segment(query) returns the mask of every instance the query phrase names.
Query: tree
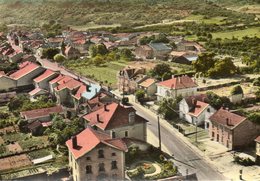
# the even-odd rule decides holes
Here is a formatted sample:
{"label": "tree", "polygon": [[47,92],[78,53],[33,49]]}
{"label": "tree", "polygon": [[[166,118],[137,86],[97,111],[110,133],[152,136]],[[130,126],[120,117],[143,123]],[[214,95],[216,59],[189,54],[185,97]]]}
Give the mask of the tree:
{"label": "tree", "polygon": [[222,97],[218,96],[218,95],[211,91],[207,92],[206,94],[209,101],[209,104],[216,109],[219,109],[224,106],[225,107],[231,107],[232,105],[232,104],[229,99],[229,98],[224,96]]}
{"label": "tree", "polygon": [[93,58],[93,62],[95,66],[99,66],[104,63],[104,57],[98,54],[98,55]]}
{"label": "tree", "polygon": [[97,46],[96,44],[97,50],[97,54],[104,55],[105,55],[109,52],[108,51],[105,45],[103,44],[98,44]]}
{"label": "tree", "polygon": [[89,52],[91,56],[91,57],[95,57],[97,54],[97,47],[95,45],[91,45],[89,48]]}
{"label": "tree", "polygon": [[238,85],[234,87],[233,88],[231,91],[231,95],[243,94],[243,90],[241,86],[239,85]]}
{"label": "tree", "polygon": [[214,65],[216,61],[214,58],[215,57],[215,53],[210,52],[206,52],[204,53],[203,53],[199,55],[197,60],[193,62],[193,66],[196,72],[201,72],[205,74],[206,74],[209,69],[213,67],[214,67]]}
{"label": "tree", "polygon": [[121,58],[125,60],[132,60],[130,59],[134,58],[134,56],[132,52],[131,51],[131,50],[125,48],[121,50],[120,53]]}
{"label": "tree", "polygon": [[170,120],[178,116],[177,112],[173,110],[177,110],[178,108],[177,99],[174,99],[170,98],[168,99],[163,99],[163,100],[159,102],[159,105],[158,114],[160,114],[164,116],[164,118]]}
{"label": "tree", "polygon": [[152,40],[152,43],[169,43],[169,41],[166,36],[165,34],[161,33],[157,36],[156,36],[154,40]]}
{"label": "tree", "polygon": [[248,119],[253,122],[259,125],[260,125],[260,113],[258,112],[252,112],[254,113],[250,113],[248,116]]}
{"label": "tree", "polygon": [[59,54],[60,52],[61,51],[57,48],[45,48],[47,49],[43,49],[43,54],[42,52],[43,57],[49,59],[53,59],[55,55]]}
{"label": "tree", "polygon": [[224,77],[230,76],[235,74],[237,72],[237,68],[234,64],[231,57],[226,57],[223,59],[218,59],[215,63],[213,67],[211,67],[208,71],[208,76],[213,78]]}
{"label": "tree", "polygon": [[66,57],[61,54],[56,54],[54,57],[54,61],[60,63],[64,62],[66,59]]}
{"label": "tree", "polygon": [[136,99],[140,102],[142,102],[142,100],[145,96],[145,91],[141,89],[140,89],[136,91],[135,94]]}
{"label": "tree", "polygon": [[165,63],[160,63],[162,64],[158,64],[150,71],[152,72],[152,76],[156,77],[158,79],[162,79],[163,77],[164,74],[165,76],[165,73],[170,73],[171,75],[171,69],[170,65]]}

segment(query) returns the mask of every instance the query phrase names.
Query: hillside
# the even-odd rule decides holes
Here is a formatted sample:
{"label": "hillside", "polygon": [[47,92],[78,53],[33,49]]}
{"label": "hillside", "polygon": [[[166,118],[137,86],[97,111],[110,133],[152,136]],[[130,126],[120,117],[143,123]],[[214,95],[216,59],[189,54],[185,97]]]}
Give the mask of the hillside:
{"label": "hillside", "polygon": [[[225,16],[229,16],[235,18],[239,17],[240,20],[254,18],[243,15],[239,15],[242,13],[237,13],[220,6],[221,2],[212,3],[212,2],[205,3],[205,0],[125,0],[73,0],[25,0],[21,1],[13,0],[0,0],[0,22],[9,25],[17,25],[38,26],[51,20],[54,20],[63,25],[82,26],[108,25],[113,26],[140,26],[153,23],[159,23],[165,20],[178,20],[186,17],[193,13],[210,16],[219,16],[221,13]],[[227,0],[231,2],[236,0]]]}

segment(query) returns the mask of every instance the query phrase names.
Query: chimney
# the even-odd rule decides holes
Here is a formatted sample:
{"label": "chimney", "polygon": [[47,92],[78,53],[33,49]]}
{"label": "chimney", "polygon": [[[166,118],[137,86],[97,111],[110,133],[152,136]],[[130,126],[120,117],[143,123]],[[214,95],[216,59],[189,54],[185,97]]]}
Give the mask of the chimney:
{"label": "chimney", "polygon": [[197,102],[196,98],[192,98],[192,103],[195,107]]}
{"label": "chimney", "polygon": [[78,146],[77,141],[77,136],[72,136],[72,145],[73,149],[77,149]]}
{"label": "chimney", "polygon": [[100,122],[100,119],[99,114],[96,114],[97,118],[97,122]]}
{"label": "chimney", "polygon": [[107,104],[105,104],[104,107],[104,111],[109,111],[107,108]]}
{"label": "chimney", "polygon": [[229,118],[226,118],[226,125],[229,126],[230,125],[229,122]]}

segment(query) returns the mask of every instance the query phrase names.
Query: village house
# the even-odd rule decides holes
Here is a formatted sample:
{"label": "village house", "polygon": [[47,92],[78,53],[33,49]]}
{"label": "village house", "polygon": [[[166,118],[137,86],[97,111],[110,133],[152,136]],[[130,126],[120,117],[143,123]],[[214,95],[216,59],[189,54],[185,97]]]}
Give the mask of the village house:
{"label": "village house", "polygon": [[137,58],[148,59],[152,59],[153,57],[153,51],[151,47],[147,45],[142,45],[138,47],[135,49],[135,54]]}
{"label": "village house", "polygon": [[189,41],[183,40],[175,45],[177,45],[177,51],[192,51],[200,53],[205,51],[205,48],[204,48],[199,44],[196,42]]}
{"label": "village house", "polygon": [[104,105],[109,104],[111,104],[113,102],[119,102],[114,97],[107,92],[105,91],[100,91],[99,93],[95,95],[96,96],[89,100],[88,100],[84,103],[80,105],[80,109],[79,107],[81,113],[85,113],[86,114],[97,110],[104,107]]}
{"label": "village house", "polygon": [[27,121],[29,122],[27,123],[31,123],[37,120],[41,122],[47,122],[51,121],[51,114],[64,114],[63,108],[60,106],[53,106],[55,107],[44,108],[27,111],[24,111],[20,113],[21,118]]}
{"label": "village house", "polygon": [[64,37],[50,37],[52,38],[48,38],[47,41],[48,45],[53,48],[57,48],[61,47],[61,46],[64,41]]}
{"label": "village house", "polygon": [[15,80],[16,80],[16,87],[24,87],[33,85],[33,79],[42,73],[45,69],[41,66],[35,63],[29,63],[29,64],[10,75],[8,76],[11,78]]}
{"label": "village house", "polygon": [[187,97],[182,99],[179,104],[179,117],[184,120],[194,125],[200,126],[204,124],[205,122],[205,129],[208,129],[209,125],[209,123],[205,121],[216,111],[216,110],[208,104],[207,95],[203,94],[199,94],[201,95],[196,95]]}
{"label": "village house", "polygon": [[260,165],[260,136],[259,136],[255,139],[256,147],[256,164]]}
{"label": "village house", "polygon": [[209,118],[210,122],[209,131],[209,135],[212,140],[220,143],[227,147],[227,148],[231,150],[235,149],[239,149],[247,146],[253,143],[254,140],[258,135],[260,131],[260,126],[255,124],[247,119],[247,118],[228,111],[222,108],[216,112]]}
{"label": "village house", "polygon": [[104,131],[109,134],[110,134],[112,138],[122,138],[127,137],[139,139],[145,141],[146,141],[146,124],[148,121],[136,114],[136,110],[134,108],[130,107],[126,107],[121,105],[117,103],[112,103],[108,105],[104,105],[104,107],[97,110],[88,114],[83,117],[86,121],[85,127],[90,126],[96,129]]}
{"label": "village house", "polygon": [[44,89],[45,90],[50,91],[49,85],[49,81],[52,80],[58,76],[58,73],[55,72],[49,69],[48,69],[46,70],[45,71],[45,72],[39,76],[33,79],[35,87],[36,88]]}
{"label": "village house", "polygon": [[142,81],[138,84],[138,88],[144,90],[147,97],[151,97],[155,96],[156,90],[157,92],[157,87],[156,83],[159,82],[155,79],[146,77],[148,78]]}
{"label": "village house", "polygon": [[174,99],[178,97],[179,96],[185,97],[189,96],[194,95],[197,93],[197,89],[198,85],[189,77],[186,75],[185,75],[178,77],[174,77],[168,80],[157,83],[157,98],[159,101],[163,99],[164,98],[172,98]]}
{"label": "village house", "polygon": [[20,69],[13,73],[9,75],[10,76],[4,74],[0,74],[0,90],[21,89],[22,87],[24,91],[26,89],[31,89],[33,86],[33,78],[34,78],[41,74],[45,69],[37,64],[29,62],[25,66],[21,67],[19,67]]}
{"label": "village house", "polygon": [[50,95],[48,94],[50,93],[46,90],[42,89],[38,87],[34,89],[28,93],[31,101],[33,102],[34,101],[38,98],[37,97],[45,95],[46,96]]}
{"label": "village house", "polygon": [[66,142],[69,152],[69,165],[74,181],[89,180],[125,180],[125,152],[127,151],[127,147],[125,143],[121,139],[115,138],[111,138],[109,134],[95,130],[91,128],[86,128],[86,129]]}
{"label": "village house", "polygon": [[163,43],[151,43],[148,45],[152,48],[153,54],[153,58],[159,59],[163,59],[163,61],[166,57],[167,59],[168,54],[171,52],[172,48]]}
{"label": "village house", "polygon": [[70,59],[78,59],[81,55],[79,50],[75,48],[74,48],[71,46],[66,46],[65,51],[64,53],[67,58]]}
{"label": "village house", "polygon": [[129,67],[122,70],[120,70],[117,76],[118,82],[118,87],[119,91],[128,94],[133,94],[136,90],[138,88],[138,84],[148,76],[144,75],[145,73],[145,69],[143,68],[131,68]]}
{"label": "village house", "polygon": [[172,51],[170,54],[170,58],[172,62],[183,64],[188,64],[188,65],[192,64],[192,62],[197,60],[198,56],[198,54],[190,51],[186,52],[182,51]]}

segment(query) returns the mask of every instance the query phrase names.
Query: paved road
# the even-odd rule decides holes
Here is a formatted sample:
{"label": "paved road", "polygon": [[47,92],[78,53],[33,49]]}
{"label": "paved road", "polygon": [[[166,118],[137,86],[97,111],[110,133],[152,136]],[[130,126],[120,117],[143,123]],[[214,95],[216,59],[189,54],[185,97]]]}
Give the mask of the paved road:
{"label": "paved road", "polygon": [[[192,173],[196,173],[198,180],[226,180],[224,176],[218,172],[209,164],[197,153],[188,146],[179,136],[168,123],[165,123],[165,120],[161,120],[161,131],[162,145],[162,149],[170,154],[174,154],[174,157],[178,166],[181,173],[185,175],[188,168],[188,174]],[[136,109],[138,114],[149,120],[148,127],[148,136],[151,136],[151,132],[153,135],[153,142],[155,146],[158,146],[158,141],[157,137],[158,133],[158,126],[157,119],[156,115],[150,112],[151,111],[146,111],[143,107],[137,104],[134,104],[134,108]]]}

